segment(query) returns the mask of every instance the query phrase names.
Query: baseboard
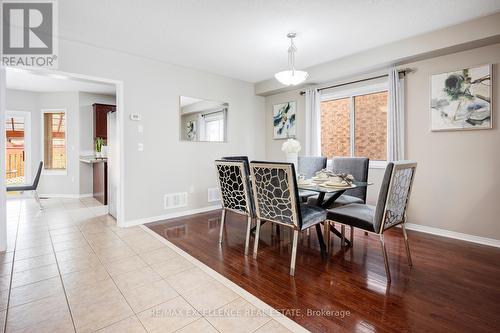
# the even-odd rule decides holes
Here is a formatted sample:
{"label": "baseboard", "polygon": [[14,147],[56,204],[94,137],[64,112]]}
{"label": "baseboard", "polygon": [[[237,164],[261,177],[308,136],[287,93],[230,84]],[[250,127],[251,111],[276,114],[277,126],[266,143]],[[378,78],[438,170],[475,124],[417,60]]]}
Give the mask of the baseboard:
{"label": "baseboard", "polygon": [[221,209],[221,205],[214,205],[193,209],[177,212],[166,214],[155,216],[144,218],[128,221],[119,224],[120,227],[129,227],[163,220],[186,216],[201,213],[207,212],[212,210]]}
{"label": "baseboard", "polygon": [[85,198],[92,197],[93,195],[92,193],[82,194],[60,194],[48,193],[50,194],[43,193],[39,193],[39,197],[42,198],[68,198],[72,199]]}
{"label": "baseboard", "polygon": [[461,240],[474,243],[496,247],[500,248],[500,240],[489,238],[472,235],[456,232],[438,228],[409,223],[406,223],[406,228],[410,230],[418,231],[439,236]]}

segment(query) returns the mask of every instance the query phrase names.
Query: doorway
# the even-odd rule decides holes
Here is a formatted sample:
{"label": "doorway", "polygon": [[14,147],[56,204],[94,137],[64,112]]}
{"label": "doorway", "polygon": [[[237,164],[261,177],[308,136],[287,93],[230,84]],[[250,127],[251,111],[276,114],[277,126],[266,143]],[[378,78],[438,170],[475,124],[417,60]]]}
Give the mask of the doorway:
{"label": "doorway", "polygon": [[6,111],[5,120],[5,137],[6,141],[5,160],[5,182],[7,186],[29,184],[31,180],[31,115],[29,112],[19,111]]}

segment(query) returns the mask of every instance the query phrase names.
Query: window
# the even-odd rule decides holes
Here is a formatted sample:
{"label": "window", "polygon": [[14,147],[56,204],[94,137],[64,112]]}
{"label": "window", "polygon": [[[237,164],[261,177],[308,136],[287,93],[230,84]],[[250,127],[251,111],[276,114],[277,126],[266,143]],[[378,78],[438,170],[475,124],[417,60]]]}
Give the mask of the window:
{"label": "window", "polygon": [[367,89],[349,94],[337,95],[324,95],[321,104],[321,154],[329,158],[335,156],[360,156],[367,157],[372,161],[386,161],[387,157],[387,99],[388,95],[387,90],[377,89]]}
{"label": "window", "polygon": [[224,111],[203,115],[205,130],[204,129],[205,137],[205,141],[211,141],[220,142],[224,141]]}
{"label": "window", "polygon": [[49,170],[66,170],[66,112],[59,110],[55,111],[43,111],[43,126],[44,158],[44,169]]}

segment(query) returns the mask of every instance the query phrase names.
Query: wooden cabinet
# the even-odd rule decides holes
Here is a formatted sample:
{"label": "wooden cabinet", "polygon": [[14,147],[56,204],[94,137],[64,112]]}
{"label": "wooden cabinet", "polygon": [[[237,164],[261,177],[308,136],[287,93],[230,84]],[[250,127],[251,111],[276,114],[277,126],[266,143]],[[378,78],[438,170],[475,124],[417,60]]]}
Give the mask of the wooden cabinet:
{"label": "wooden cabinet", "polygon": [[98,137],[102,138],[107,141],[107,112],[116,112],[116,106],[112,105],[104,104],[93,104],[94,114],[94,139]]}
{"label": "wooden cabinet", "polygon": [[[107,162],[105,161],[93,163],[93,197],[106,206],[108,200],[107,186],[108,181],[107,168]],[[107,116],[108,112],[115,112],[117,106],[105,104],[93,104],[94,120],[94,140],[98,137],[103,138],[106,143],[107,140]]]}
{"label": "wooden cabinet", "polygon": [[107,205],[107,184],[108,180],[107,173],[107,162],[98,162],[93,164],[93,197],[104,205]]}

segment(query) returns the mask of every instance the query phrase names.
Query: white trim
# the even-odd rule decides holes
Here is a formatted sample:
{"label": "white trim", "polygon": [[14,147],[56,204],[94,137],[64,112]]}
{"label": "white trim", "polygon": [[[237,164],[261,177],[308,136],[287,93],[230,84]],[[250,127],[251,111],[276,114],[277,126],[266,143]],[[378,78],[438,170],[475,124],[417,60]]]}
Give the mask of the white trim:
{"label": "white trim", "polygon": [[149,217],[137,219],[129,221],[125,221],[124,223],[118,223],[118,227],[128,227],[132,226],[141,225],[147,223],[155,222],[163,220],[186,216],[210,211],[220,209],[222,208],[220,204],[218,205],[214,205],[182,211],[166,214]]}
{"label": "white trim", "polygon": [[369,168],[374,169],[385,169],[387,166],[387,161],[380,161],[370,160],[369,163]]}
{"label": "white trim", "polygon": [[[27,111],[17,110],[6,110],[5,115],[5,119],[12,117],[19,117],[24,118],[24,149],[25,153],[24,162],[24,166],[25,180],[24,184],[32,184],[32,168],[33,164],[32,157],[32,135],[31,116],[31,112]],[[36,163],[37,168],[39,163]]]}
{"label": "white trim", "polygon": [[[42,173],[42,175],[47,175],[54,176],[52,175],[61,176],[68,176],[68,135],[69,131],[68,120],[68,114],[66,108],[58,108],[56,109],[41,109],[41,120],[40,118],[41,127],[40,131],[41,135],[41,158],[44,162]],[[60,113],[64,113],[65,131],[65,169],[46,169],[45,160],[44,161],[45,155],[45,128],[44,115],[47,113]]]}
{"label": "white trim", "polygon": [[125,156],[124,152],[125,136],[125,129],[124,86],[123,81],[116,80],[82,74],[66,72],[45,68],[28,68],[8,67],[8,70],[27,72],[37,75],[42,75],[52,77],[56,77],[60,79],[74,79],[84,81],[95,81],[115,85],[116,91],[117,125],[118,138],[117,147],[117,153],[119,156],[119,181],[117,185],[117,222],[123,222],[125,218]]}
{"label": "white trim", "polygon": [[39,197],[44,198],[84,198],[93,197],[93,193],[81,194],[67,194],[49,193],[39,193]]}
{"label": "white trim", "polygon": [[219,282],[237,294],[242,298],[260,310],[274,320],[292,332],[309,332],[309,331],[294,321],[247,291],[219,273],[192,256],[161,236],[145,226],[139,226],[145,231],[166,245],[171,249],[184,258],[189,261],[195,266],[206,273]]}
{"label": "white trim", "polygon": [[450,238],[461,240],[474,243],[496,247],[500,248],[500,240],[472,235],[456,232],[438,228],[409,223],[405,223],[407,229],[421,232],[435,235]]}

